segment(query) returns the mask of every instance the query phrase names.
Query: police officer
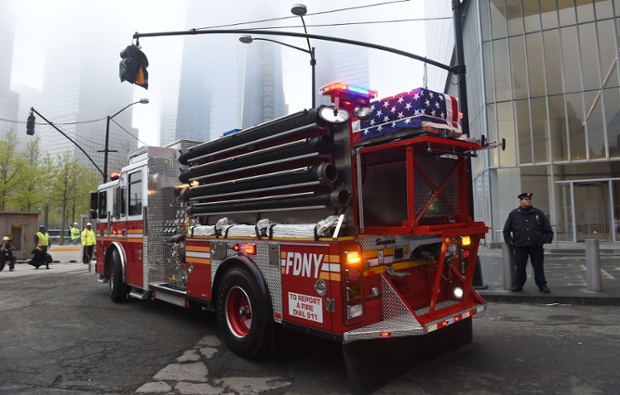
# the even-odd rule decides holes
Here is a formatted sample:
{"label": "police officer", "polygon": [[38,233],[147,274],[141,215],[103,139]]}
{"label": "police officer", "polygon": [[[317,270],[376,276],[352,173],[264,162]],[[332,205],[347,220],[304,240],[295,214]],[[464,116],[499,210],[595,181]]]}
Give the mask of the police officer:
{"label": "police officer", "polygon": [[511,211],[506,221],[503,231],[505,242],[514,247],[514,255],[516,270],[512,291],[517,292],[522,291],[527,278],[526,271],[527,260],[529,256],[534,272],[535,282],[541,292],[550,293],[545,277],[543,265],[544,263],[544,253],[543,244],[552,242],[554,233],[546,216],[542,211],[532,206],[531,201],[533,193],[528,193],[519,194],[520,205],[521,206]]}

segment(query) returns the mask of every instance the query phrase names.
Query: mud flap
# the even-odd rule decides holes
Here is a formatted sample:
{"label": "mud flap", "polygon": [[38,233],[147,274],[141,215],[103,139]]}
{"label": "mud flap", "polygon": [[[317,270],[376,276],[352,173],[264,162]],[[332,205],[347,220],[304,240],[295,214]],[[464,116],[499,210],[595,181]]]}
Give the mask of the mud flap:
{"label": "mud flap", "polygon": [[368,394],[378,389],[394,379],[416,368],[448,354],[468,344],[473,341],[472,319],[470,318],[422,336],[356,341],[343,346],[343,355],[347,372],[352,389],[355,394]]}

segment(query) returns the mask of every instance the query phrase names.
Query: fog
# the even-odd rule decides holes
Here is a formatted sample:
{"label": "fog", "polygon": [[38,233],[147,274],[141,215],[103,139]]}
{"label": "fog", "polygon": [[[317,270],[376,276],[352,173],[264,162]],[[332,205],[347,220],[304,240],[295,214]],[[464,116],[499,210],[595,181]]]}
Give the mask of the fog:
{"label": "fog", "polygon": [[[292,1],[270,0],[267,5],[272,15],[250,13],[244,5],[250,0],[242,1],[210,2],[214,8],[204,19],[203,26],[187,26],[186,19],[197,0],[108,0],[104,2],[89,0],[0,0],[8,3],[9,9],[15,16],[16,25],[11,83],[12,89],[22,86],[39,89],[44,88],[44,73],[47,56],[64,56],[60,53],[48,54],[49,39],[59,32],[86,40],[109,36],[111,31],[126,34],[126,41],[110,43],[118,52],[131,43],[134,31],[142,33],[172,31],[186,31],[190,29],[217,26],[221,28],[244,28],[286,26],[283,30],[303,33],[301,19],[291,14]],[[425,56],[424,22],[399,20],[423,19],[423,0],[382,2],[345,0],[335,1],[315,0],[306,4],[309,13],[304,17],[309,34],[319,26],[335,25],[329,28],[329,35],[355,40],[348,23],[390,21],[389,23],[368,23],[370,42]],[[181,55],[185,44],[191,46],[191,40],[179,36],[169,37],[144,38],[139,41],[149,59],[149,90],[132,85],[134,98],[148,97],[152,103],[147,106],[135,106],[132,126],[140,129],[140,139],[151,146],[158,143],[161,103],[164,96],[176,95],[178,90]],[[376,50],[370,50],[370,88],[378,90],[380,98],[422,86],[424,69],[421,62]],[[286,100],[292,112],[309,106],[310,74],[307,54],[291,53],[284,56],[286,64],[282,67]],[[72,22],[88,14],[115,20],[110,30],[78,31],[72,29]],[[283,41],[302,47],[306,44],[304,39],[283,37]],[[101,73],[118,73],[118,67],[102,67]],[[317,53],[317,68],[321,67],[321,53]],[[196,41],[206,36],[193,36]],[[258,23],[261,19],[277,19]],[[112,61],[118,64],[119,58]]]}

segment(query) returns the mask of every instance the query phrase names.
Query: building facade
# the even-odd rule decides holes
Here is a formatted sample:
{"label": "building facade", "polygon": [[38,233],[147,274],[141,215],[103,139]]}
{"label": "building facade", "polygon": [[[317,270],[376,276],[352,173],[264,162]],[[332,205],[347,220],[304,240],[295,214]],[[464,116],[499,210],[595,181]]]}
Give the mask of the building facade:
{"label": "building facade", "polygon": [[0,72],[0,132],[5,132],[11,129],[17,130],[17,123],[13,121],[17,119],[19,99],[19,95],[10,89],[11,81],[11,68],[13,56],[13,44],[15,32],[15,16],[8,10],[8,5],[3,1],[0,5],[0,37],[3,37],[0,41]]}
{"label": "building facade", "polygon": [[[118,74],[119,42],[126,42],[126,37],[121,29],[111,29],[115,24],[114,19],[85,12],[83,17],[77,21],[58,19],[58,28],[51,32],[47,48],[47,57],[43,86],[36,110],[61,129],[66,136],[45,123],[41,118],[37,117],[35,136],[40,136],[46,152],[53,158],[68,152],[82,164],[96,173],[104,172],[104,153],[107,124],[106,119],[133,102],[134,85],[120,84]],[[109,124],[108,141],[108,174],[118,170],[126,164],[128,153],[137,148],[138,138],[138,130],[132,127],[132,106],[113,117]],[[94,35],[87,40],[71,33],[77,29],[100,31],[111,30],[105,35]],[[88,155],[81,151],[78,146],[82,148]]]}
{"label": "building facade", "polygon": [[[189,139],[199,141],[207,141],[220,137],[226,132],[236,129],[246,128],[286,114],[286,110],[281,75],[281,51],[280,46],[267,43],[256,43],[249,46],[239,42],[239,35],[209,35],[189,36],[184,39],[180,84],[176,117],[176,128],[173,139]],[[271,7],[264,4],[247,4],[234,0],[228,8],[219,10],[216,14],[211,12],[211,5],[194,0],[188,2],[188,11],[187,22],[190,26],[198,28],[209,24],[220,25],[228,20],[233,21],[238,17],[239,9],[243,9],[242,15],[250,15],[254,18],[270,14]]]}
{"label": "building facade", "polygon": [[[487,240],[502,241],[501,231],[508,212],[518,206],[517,195],[522,192],[533,192],[533,204],[548,214],[558,241],[582,241],[586,239],[617,241],[620,236],[620,74],[618,64],[620,0],[481,0],[465,1],[463,27],[470,127],[472,137],[484,135],[490,140],[506,141],[506,150],[495,149],[484,152],[472,161],[476,218],[485,221],[491,228]],[[450,90],[456,77],[437,72],[428,80],[435,84],[431,89]],[[444,42],[454,43],[453,30],[443,35]],[[444,14],[452,12],[447,5],[443,5]],[[441,35],[428,35],[439,40]],[[449,63],[451,59],[435,59]]]}

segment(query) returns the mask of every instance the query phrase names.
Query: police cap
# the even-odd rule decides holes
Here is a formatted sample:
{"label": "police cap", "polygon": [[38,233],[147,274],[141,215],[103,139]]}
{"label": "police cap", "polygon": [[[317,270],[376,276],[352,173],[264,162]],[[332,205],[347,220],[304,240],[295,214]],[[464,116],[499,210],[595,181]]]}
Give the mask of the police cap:
{"label": "police cap", "polygon": [[529,192],[525,192],[527,193],[520,193],[522,194],[518,195],[518,199],[521,200],[525,199],[530,201],[533,195],[533,194]]}

